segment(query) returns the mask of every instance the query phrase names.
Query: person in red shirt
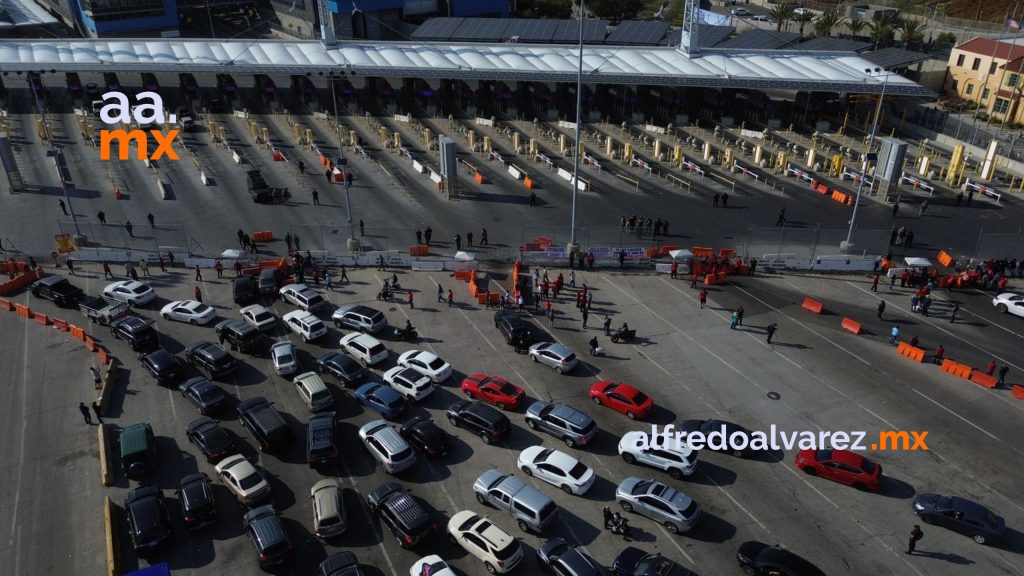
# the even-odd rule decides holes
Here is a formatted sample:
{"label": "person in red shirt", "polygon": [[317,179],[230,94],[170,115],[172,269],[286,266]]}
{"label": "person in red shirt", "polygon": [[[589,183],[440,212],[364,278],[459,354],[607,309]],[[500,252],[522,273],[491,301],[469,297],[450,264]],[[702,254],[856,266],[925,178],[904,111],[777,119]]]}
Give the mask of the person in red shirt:
{"label": "person in red shirt", "polygon": [[202,293],[199,287],[197,285],[194,289],[194,299],[199,302],[202,303],[203,301],[202,297]]}
{"label": "person in red shirt", "polygon": [[996,364],[994,360],[991,360],[987,366],[986,369],[985,373],[986,375],[993,376],[996,368]]}

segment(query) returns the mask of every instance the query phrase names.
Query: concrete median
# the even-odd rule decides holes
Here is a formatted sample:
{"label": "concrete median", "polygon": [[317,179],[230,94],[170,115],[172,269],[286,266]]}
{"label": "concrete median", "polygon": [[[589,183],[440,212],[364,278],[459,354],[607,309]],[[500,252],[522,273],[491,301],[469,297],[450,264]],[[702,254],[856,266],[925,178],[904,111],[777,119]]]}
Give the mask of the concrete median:
{"label": "concrete median", "polygon": [[116,576],[121,573],[120,566],[121,560],[120,556],[119,511],[117,507],[108,496],[104,498],[104,516],[107,562],[106,576]]}
{"label": "concrete median", "polygon": [[114,467],[112,462],[110,438],[111,432],[113,425],[109,424],[100,424],[97,432],[98,436],[99,457],[100,465],[101,481],[104,486],[111,486],[114,482]]}
{"label": "concrete median", "polygon": [[101,412],[104,416],[107,414],[112,395],[117,383],[120,371],[120,361],[115,357],[111,357],[103,379],[98,400]]}

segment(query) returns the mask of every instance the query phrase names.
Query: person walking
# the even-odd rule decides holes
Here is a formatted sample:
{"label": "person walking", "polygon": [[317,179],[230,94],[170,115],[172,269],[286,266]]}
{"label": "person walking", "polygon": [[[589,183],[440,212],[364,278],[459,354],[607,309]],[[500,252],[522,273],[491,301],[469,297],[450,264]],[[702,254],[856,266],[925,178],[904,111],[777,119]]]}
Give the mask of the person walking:
{"label": "person walking", "polygon": [[743,326],[743,320],[745,312],[743,306],[739,306],[735,311],[738,317],[738,324],[739,326]]}
{"label": "person walking", "polygon": [[412,290],[407,291],[407,301],[411,310],[415,308],[414,303],[414,299]]}
{"label": "person walking", "polygon": [[139,263],[139,267],[143,272],[144,276],[148,277],[150,276],[149,271],[149,267],[148,262],[145,258],[141,258]]}
{"label": "person walking", "polygon": [[108,262],[104,261],[102,267],[105,279],[113,279],[114,277]]}
{"label": "person walking", "polygon": [[343,263],[341,266],[340,275],[340,281],[346,282],[347,283],[350,281],[347,275],[346,267]]}
{"label": "person walking", "polygon": [[720,193],[716,192],[715,192],[713,196],[713,207],[718,207],[719,205],[720,197]]}
{"label": "person walking", "polygon": [[73,260],[69,257],[66,262],[69,272],[70,275],[75,276],[76,274],[75,275]]}
{"label": "person walking", "polygon": [[922,539],[924,535],[919,525],[915,524],[912,530],[911,530],[908,542],[908,548],[905,554],[914,554],[916,546],[916,543]]}
{"label": "person walking", "polygon": [[878,284],[880,279],[880,275],[876,273],[873,278],[871,287],[871,291],[877,293],[878,289]]}
{"label": "person walking", "polygon": [[532,191],[529,197],[529,205],[532,207],[536,206],[537,195],[534,193]]}
{"label": "person walking", "polygon": [[581,311],[582,319],[582,326],[583,328],[587,328],[587,324],[589,315],[589,313],[584,307]]}
{"label": "person walking", "polygon": [[195,273],[195,281],[203,281],[200,265],[196,264],[194,269]]}
{"label": "person walking", "polygon": [[424,236],[425,244],[429,247],[431,242],[432,236],[432,228],[428,226],[424,231]]}
{"label": "person walking", "polygon": [[106,225],[106,217],[105,212],[101,210],[97,212],[97,217],[101,225]]}
{"label": "person walking", "polygon": [[942,364],[944,360],[944,348],[942,344],[936,346],[933,352],[933,362],[938,365]]}
{"label": "person walking", "polygon": [[890,291],[894,291],[895,284],[897,280],[897,276],[893,275],[890,279],[890,283],[889,288]]}
{"label": "person walking", "polygon": [[158,255],[158,263],[161,270],[161,272],[166,272],[166,267],[164,259],[162,253]]}
{"label": "person walking", "polygon": [[147,215],[147,219],[151,227],[151,229],[155,229],[155,218],[153,214],[152,213],[148,213]]}
{"label": "person walking", "polygon": [[102,411],[101,405],[97,402],[94,401],[91,405],[92,410],[99,424],[103,424]]}
{"label": "person walking", "polygon": [[461,251],[461,247],[462,241],[461,235],[457,233],[454,237],[454,241],[456,248],[457,251]]}
{"label": "person walking", "polygon": [[101,389],[101,375],[99,369],[95,366],[90,366],[89,371],[96,389]]}
{"label": "person walking", "polygon": [[383,255],[379,255],[378,258],[378,266],[377,271],[381,271],[385,270],[385,263]]}
{"label": "person walking", "polygon": [[778,227],[783,227],[786,221],[785,212],[785,208],[782,208],[777,216],[777,220],[775,226]]}
{"label": "person walking", "polygon": [[[518,296],[517,302],[518,306],[518,310],[521,314],[524,310],[525,306],[525,299],[522,293],[521,292]],[[585,327],[585,323],[584,321],[584,325]]]}
{"label": "person walking", "polygon": [[960,191],[957,196],[955,200],[955,206],[958,207],[962,204],[964,197],[964,195],[962,191]]}
{"label": "person walking", "polygon": [[[359,222],[360,236],[365,236],[365,228],[364,223],[362,219],[360,219]],[[429,236],[428,239],[427,243],[429,246]]]}
{"label": "person walking", "polygon": [[893,205],[892,212],[892,217],[894,220],[897,216],[900,207],[899,202],[895,202]]}
{"label": "person walking", "polygon": [[[292,238],[295,250],[297,252],[301,250],[301,243],[300,239],[297,234],[292,236]],[[255,252],[255,246],[253,251]]]}
{"label": "person walking", "polygon": [[447,293],[447,303],[448,307],[452,307],[454,302],[454,296],[453,292],[450,288]]}
{"label": "person walking", "polygon": [[739,322],[739,317],[738,313],[734,311],[732,315],[731,316],[730,325],[730,329],[731,329],[735,330]]}
{"label": "person walking", "polygon": [[331,182],[331,178],[332,172],[329,168],[328,170],[325,170],[324,175],[327,182],[329,183]]}
{"label": "person walking", "polygon": [[292,236],[290,232],[286,232],[284,239],[286,243],[287,251],[290,252],[292,251],[292,247],[293,243]]}
{"label": "person walking", "polygon": [[576,288],[576,275],[575,270],[571,270],[570,272],[570,276],[569,287],[574,288]]}
{"label": "person walking", "polygon": [[960,307],[959,303],[954,303],[954,304],[951,310],[950,321],[950,323],[954,323],[956,319],[956,317],[960,309]]}
{"label": "person walking", "polygon": [[80,412],[83,416],[85,423],[92,426],[92,421],[91,417],[90,410],[85,404],[84,402],[80,402],[79,407]]}
{"label": "person walking", "polygon": [[721,199],[721,207],[723,208],[727,208],[729,196],[727,192],[723,192]]}
{"label": "person walking", "polygon": [[589,342],[590,350],[590,356],[597,356],[597,350],[599,346],[598,340],[595,335]]}
{"label": "person walking", "polygon": [[889,344],[893,345],[897,344],[900,335],[900,331],[898,326],[894,325],[890,332]]}
{"label": "person walking", "polygon": [[199,286],[195,286],[194,289],[194,298],[197,302],[201,303],[203,302],[201,290]]}
{"label": "person walking", "polygon": [[995,372],[996,368],[996,364],[995,360],[990,360],[990,361],[987,366],[985,372],[985,374],[989,376],[993,376]]}
{"label": "person walking", "polygon": [[767,338],[767,343],[770,344],[772,343],[772,340],[777,330],[777,323],[772,323],[767,326],[766,330]]}
{"label": "person walking", "polygon": [[467,241],[467,246],[472,248],[473,244],[473,234],[471,231],[467,233],[466,237]]}
{"label": "person walking", "polygon": [[130,278],[134,281],[138,281],[139,277],[137,272],[133,266],[129,272],[129,274]]}
{"label": "person walking", "polygon": [[696,289],[697,287],[698,280],[698,276],[696,272],[691,273],[691,283],[690,288],[692,289]]}
{"label": "person walking", "polygon": [[319,192],[315,189],[312,190],[312,195],[313,205],[320,205],[319,196]]}
{"label": "person walking", "polygon": [[437,288],[437,302],[442,302],[442,304],[445,300],[445,295],[443,287],[439,284]]}
{"label": "person walking", "polygon": [[234,269],[237,277],[241,276],[242,272],[242,265],[240,261],[236,260],[233,266]]}
{"label": "person walking", "polygon": [[919,209],[919,218],[923,218],[928,208],[928,201],[926,200],[920,204]]}
{"label": "person walking", "polygon": [[586,294],[585,300],[585,304],[586,310],[590,311],[592,306],[593,293],[588,291]]}
{"label": "person walking", "polygon": [[305,165],[303,160],[299,160],[297,163],[298,171],[299,169],[300,174],[304,174],[304,171]]}
{"label": "person walking", "polygon": [[223,263],[218,258],[214,264],[214,268],[217,274],[217,278],[222,280],[223,276]]}
{"label": "person walking", "polygon": [[618,253],[618,260],[620,268],[624,268],[625,258],[625,251],[621,250]]}
{"label": "person walking", "polygon": [[333,292],[332,277],[330,273],[329,269],[325,268],[324,271],[324,281],[326,286],[329,291]]}
{"label": "person walking", "polygon": [[128,233],[130,237],[134,238],[133,231],[133,225],[130,220],[126,220],[124,226],[125,229]]}
{"label": "person walking", "polygon": [[700,308],[703,309],[705,308],[707,302],[708,292],[706,287],[699,292],[699,298]]}
{"label": "person walking", "polygon": [[670,266],[670,279],[677,279],[678,269],[678,262],[674,261],[673,261]]}
{"label": "person walking", "polygon": [[486,228],[482,228],[480,245],[485,246],[489,245],[488,242],[488,233]]}
{"label": "person walking", "polygon": [[549,327],[553,328],[553,327],[555,316],[554,310],[552,309],[553,310],[549,310],[548,315],[549,323]]}
{"label": "person walking", "polygon": [[415,233],[416,237],[416,243],[417,245],[421,245],[423,244],[422,239],[422,234],[421,230],[417,229]]}
{"label": "person walking", "polygon": [[879,320],[883,320],[883,314],[886,308],[886,303],[884,300],[880,300],[877,309],[877,317]]}
{"label": "person walking", "polygon": [[59,206],[62,211],[64,216],[68,216],[69,215],[67,211],[65,203],[63,200],[59,199],[58,202],[59,202]]}
{"label": "person walking", "polygon": [[1009,369],[1008,365],[1003,365],[998,372],[998,380],[997,385],[1001,386],[1005,386],[1005,379]]}

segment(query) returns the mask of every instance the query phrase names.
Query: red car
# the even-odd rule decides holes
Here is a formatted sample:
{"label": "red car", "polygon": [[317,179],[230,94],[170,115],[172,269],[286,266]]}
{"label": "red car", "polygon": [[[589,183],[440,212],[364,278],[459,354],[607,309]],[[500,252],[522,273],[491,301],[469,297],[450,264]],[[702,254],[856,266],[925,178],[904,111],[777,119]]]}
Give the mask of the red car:
{"label": "red car", "polygon": [[523,389],[510,383],[502,377],[493,377],[478,373],[467,376],[461,384],[461,389],[467,397],[491,404],[502,410],[515,410],[526,396]]}
{"label": "red car", "polygon": [[614,410],[626,414],[629,419],[645,419],[654,408],[654,401],[645,394],[630,385],[623,383],[616,383],[609,381],[601,381],[596,383],[591,387],[589,395],[595,404],[605,405]]}
{"label": "red car", "polygon": [[795,458],[795,466],[809,475],[816,475],[860,489],[876,491],[881,487],[882,467],[857,453],[845,450],[818,450],[806,449],[800,451]]}

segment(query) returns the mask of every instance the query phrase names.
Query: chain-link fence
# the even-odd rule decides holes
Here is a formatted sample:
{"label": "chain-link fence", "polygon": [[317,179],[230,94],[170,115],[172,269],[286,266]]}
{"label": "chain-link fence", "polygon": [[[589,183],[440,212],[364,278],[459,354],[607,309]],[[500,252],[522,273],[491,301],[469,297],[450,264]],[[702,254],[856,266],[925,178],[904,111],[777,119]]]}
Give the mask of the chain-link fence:
{"label": "chain-link fence", "polygon": [[[817,257],[843,254],[839,247],[847,240],[848,229],[797,228],[793,227],[759,227],[751,226],[746,235],[738,237],[736,245],[737,253],[743,256],[761,259],[813,259]],[[855,229],[851,239],[853,246],[853,253],[882,255],[889,251],[890,230],[873,230]]]}
{"label": "chain-link fence", "polygon": [[202,247],[195,244],[189,247],[189,240],[182,225],[178,223],[161,224],[157,221],[152,228],[148,222],[132,223],[130,232],[123,221],[109,221],[105,224],[79,220],[77,227],[71,220],[57,220],[58,228],[62,234],[74,235],[80,233],[85,236],[90,246],[99,248],[155,251],[161,246],[188,247],[198,253],[202,253]]}

